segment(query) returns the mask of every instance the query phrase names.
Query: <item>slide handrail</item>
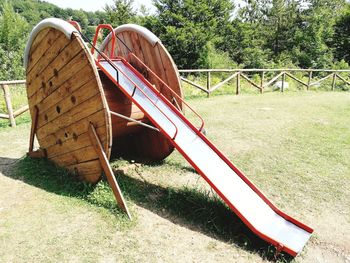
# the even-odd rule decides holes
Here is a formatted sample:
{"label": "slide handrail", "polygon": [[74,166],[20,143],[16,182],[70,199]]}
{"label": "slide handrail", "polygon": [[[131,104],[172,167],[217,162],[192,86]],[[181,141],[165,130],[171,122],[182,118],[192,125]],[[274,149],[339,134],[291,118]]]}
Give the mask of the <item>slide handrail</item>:
{"label": "slide handrail", "polygon": [[[185,105],[200,119],[201,123],[201,125],[198,131],[201,132],[204,126],[204,120],[189,104],[185,102],[185,100],[180,96],[172,89],[171,89],[169,85],[168,85],[154,72],[140,59],[133,53],[131,51],[128,55],[130,61],[130,57],[129,56],[132,56],[147,69],[148,73],[149,72],[155,77],[174,95],[181,100],[181,102]],[[161,95],[160,91],[157,90],[157,93]]]}
{"label": "slide handrail", "polygon": [[[172,135],[172,140],[176,140],[175,139],[178,133],[178,128],[176,124],[165,114],[163,110],[160,109],[151,99],[135,82],[131,80],[127,74],[116,65],[113,63],[114,66],[112,66],[113,68],[125,76],[129,82],[130,81],[133,84],[134,88],[134,90],[130,96],[133,97],[134,94],[136,89],[138,89],[154,106],[168,119],[175,128],[175,132],[173,136]],[[100,62],[98,61],[96,61],[100,68],[102,68]],[[127,66],[128,65],[124,63],[124,59],[117,59],[121,61]],[[110,64],[112,62],[107,60],[105,61]],[[160,127],[158,127],[159,129],[165,131]],[[119,85],[119,80],[118,83]]]}
{"label": "slide handrail", "polygon": [[[98,40],[98,34],[101,29],[106,29],[110,30],[112,35],[111,39],[112,43],[110,55],[111,56],[109,56],[112,60],[114,56],[115,42],[116,37],[115,34],[113,27],[109,24],[99,24],[96,29],[93,41],[93,45],[91,49],[91,54],[93,55],[96,48],[97,38]],[[100,57],[97,59],[100,60]]]}

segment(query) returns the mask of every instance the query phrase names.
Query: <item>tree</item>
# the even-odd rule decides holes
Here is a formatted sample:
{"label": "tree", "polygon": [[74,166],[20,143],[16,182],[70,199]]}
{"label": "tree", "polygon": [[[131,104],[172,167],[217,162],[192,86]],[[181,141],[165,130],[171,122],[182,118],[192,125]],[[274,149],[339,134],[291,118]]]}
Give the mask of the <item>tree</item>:
{"label": "tree", "polygon": [[1,8],[0,19],[0,62],[1,60],[0,69],[0,80],[7,80],[20,79],[24,78],[23,55],[27,38],[28,26],[27,22],[18,14],[14,12],[13,8],[7,1],[2,4]]}
{"label": "tree", "polygon": [[231,1],[227,0],[197,0],[180,0],[176,1],[168,0],[155,0],[154,3],[157,9],[157,20],[154,26],[153,30],[162,40],[175,60],[179,67],[186,68],[208,67],[208,62],[209,42],[216,44],[220,38],[220,32],[229,22],[230,16],[233,10],[233,5]]}
{"label": "tree", "polygon": [[136,13],[133,8],[133,0],[114,0],[114,3],[111,5],[107,5],[104,9],[106,13],[107,24],[108,23],[112,24],[113,26],[117,26],[128,23],[132,22],[135,17]]}
{"label": "tree", "polygon": [[343,13],[336,22],[335,27],[334,38],[333,36],[332,46],[334,49],[334,53],[335,57],[339,62],[343,59],[348,63],[350,64],[350,4],[348,3],[344,9]]}

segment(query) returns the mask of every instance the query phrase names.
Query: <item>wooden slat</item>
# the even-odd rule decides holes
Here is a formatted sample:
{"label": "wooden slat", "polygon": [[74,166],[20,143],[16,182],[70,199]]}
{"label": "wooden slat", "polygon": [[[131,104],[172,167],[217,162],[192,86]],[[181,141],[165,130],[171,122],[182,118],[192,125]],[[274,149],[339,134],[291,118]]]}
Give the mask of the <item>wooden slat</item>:
{"label": "wooden slat", "polygon": [[[50,107],[55,104],[56,100],[56,96],[51,96],[56,93],[62,95],[62,98],[66,94],[75,90],[83,85],[92,78],[94,78],[93,71],[90,65],[87,64],[75,74],[73,75],[59,86],[54,86],[45,90],[46,89],[39,89],[29,100],[31,105],[37,105],[44,110],[47,110],[44,108]],[[45,107],[43,106],[45,103]]]}
{"label": "wooden slat", "polygon": [[41,56],[41,57],[37,63],[31,68],[30,72],[27,73],[27,79],[29,82],[33,80],[33,78],[38,77],[41,72],[64,50],[66,46],[70,44],[70,41],[63,33],[59,35],[59,36],[54,42]]}
{"label": "wooden slat", "polygon": [[97,128],[101,127],[105,125],[105,120],[104,118],[105,114],[105,110],[103,109],[88,116],[84,118],[65,127],[63,127],[52,133],[47,135],[48,131],[44,129],[38,129],[37,136],[40,141],[43,148],[49,147],[50,146],[56,144],[58,139],[60,139],[63,141],[69,138],[74,138],[72,137],[78,136],[86,131],[87,131],[90,122],[94,124]]}
{"label": "wooden slat", "polygon": [[181,88],[180,77],[177,72],[177,68],[170,55],[165,48],[161,43],[157,43],[157,45],[162,61],[167,77],[168,81],[168,85],[182,98],[183,98],[183,93]]}
{"label": "wooden slat", "polygon": [[[89,75],[86,77],[81,81],[73,81],[79,79],[75,76],[84,76],[81,74],[77,74],[70,79],[65,82],[58,88],[46,97],[45,96],[43,100],[36,104],[38,107],[42,112],[46,112],[50,107],[52,107],[65,98],[69,97],[71,101],[72,104],[78,104],[76,96],[73,93],[80,88],[90,84],[91,85],[95,84],[96,86],[96,82],[93,76]],[[86,67],[84,68],[88,68],[90,67]]]}
{"label": "wooden slat", "polygon": [[[50,159],[56,156],[58,156],[75,151],[79,149],[84,148],[92,144],[91,143],[89,136],[87,132],[85,132],[73,138],[70,138],[62,142],[58,142],[54,145],[50,146],[46,148],[45,149],[47,153],[47,157]],[[106,134],[105,127],[100,127],[98,130],[99,137],[101,137],[101,141],[105,141],[106,137]]]}
{"label": "wooden slat", "polygon": [[93,125],[92,124],[90,125],[89,134],[92,142],[96,152],[98,154],[100,163],[104,171],[108,181],[112,189],[114,195],[117,201],[118,206],[125,211],[129,218],[131,220],[131,216],[129,212],[122,194],[118,184],[110,166],[106,155],[104,151],[99,137]]}
{"label": "wooden slat", "polygon": [[[75,91],[71,93],[67,93],[68,96],[59,101],[54,105],[45,111],[39,108],[40,112],[42,112],[39,117],[38,122],[38,126],[39,128],[44,125],[71,110],[72,108],[77,107],[83,102],[93,97],[97,96],[95,99],[102,103],[101,99],[98,99],[99,91],[96,87],[96,79],[91,79],[90,81]],[[74,98],[72,101],[72,96]]]}
{"label": "wooden slat", "polygon": [[38,40],[38,44],[34,50],[32,45],[32,47],[29,54],[28,62],[27,73],[30,73],[39,60],[43,57],[43,54],[56,42],[54,41],[64,34],[60,30],[50,29],[47,34],[42,38]]}
{"label": "wooden slat", "polygon": [[61,129],[68,126],[73,123],[77,122],[84,118],[89,116],[100,110],[104,109],[104,105],[100,102],[102,101],[95,99],[97,98],[92,97],[79,105],[79,107],[75,107],[70,110],[69,113],[62,115],[38,129],[38,133],[44,133],[48,135],[53,133],[57,131],[59,129]]}
{"label": "wooden slat", "polygon": [[138,35],[136,33],[131,31],[132,32],[129,32],[132,44],[132,47],[136,56],[140,58],[143,62],[144,60],[144,58],[143,53],[141,47],[140,40],[139,42]]}
{"label": "wooden slat", "polygon": [[78,174],[80,179],[86,179],[89,181],[98,176],[98,178],[100,173],[101,175],[102,169],[100,162],[97,158],[97,160],[94,160],[82,163],[76,164],[69,166],[67,166],[67,169],[74,173]]}
{"label": "wooden slat", "polygon": [[92,145],[89,145],[89,146],[67,153],[54,157],[51,158],[52,162],[53,161],[60,166],[64,167],[74,165],[79,163],[86,162],[93,160],[96,160],[98,157]]}
{"label": "wooden slat", "polygon": [[[48,88],[54,86],[48,81],[54,78],[58,78],[59,76],[61,79],[63,74],[64,76],[64,72],[59,72],[63,69],[69,67],[70,70],[77,72],[76,67],[79,66],[74,64],[87,65],[86,56],[80,45],[74,36],[71,42],[40,74],[38,77],[27,77],[32,80],[27,81],[27,94],[29,99],[39,88]],[[73,75],[70,71],[69,73],[70,76]],[[33,71],[29,74],[35,74]],[[58,86],[56,82],[56,86]]]}
{"label": "wooden slat", "polygon": [[[143,50],[143,54],[149,68],[154,72],[158,73],[160,72],[159,65],[156,64],[154,60],[155,55],[153,51],[153,47],[152,50],[148,41],[143,38],[144,37],[139,36],[139,40],[141,45],[141,49]],[[153,84],[156,85],[156,86],[158,90],[161,88],[161,84],[158,80],[157,78],[150,74],[149,74],[147,79]]]}
{"label": "wooden slat", "polygon": [[35,52],[35,51],[38,46],[42,41],[42,40],[45,36],[46,38],[49,33],[49,31],[53,31],[56,29],[50,28],[45,28],[39,32],[33,41],[31,47],[30,52]]}

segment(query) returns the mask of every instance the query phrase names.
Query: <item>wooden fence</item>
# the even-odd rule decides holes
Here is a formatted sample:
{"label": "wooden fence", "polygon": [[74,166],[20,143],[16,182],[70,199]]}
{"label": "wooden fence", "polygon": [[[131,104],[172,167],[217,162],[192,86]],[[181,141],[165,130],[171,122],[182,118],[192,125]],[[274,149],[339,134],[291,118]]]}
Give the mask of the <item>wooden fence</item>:
{"label": "wooden fence", "polygon": [[23,113],[28,110],[28,105],[26,105],[16,110],[13,109],[13,107],[11,99],[11,94],[10,87],[15,85],[24,84],[25,84],[25,80],[16,80],[12,81],[0,81],[0,86],[3,91],[6,106],[7,114],[0,113],[0,118],[9,120],[11,126],[15,128],[16,124],[15,118],[22,114]]}
{"label": "wooden fence", "polygon": [[[206,93],[208,97],[213,92],[227,83],[235,79],[236,84],[235,87],[235,93],[240,95],[241,87],[241,81],[242,79],[246,81],[253,87],[257,89],[263,94],[264,89],[270,86],[279,79],[281,79],[281,91],[283,92],[285,88],[286,77],[290,78],[304,86],[309,90],[311,86],[315,86],[332,77],[332,82],[331,89],[334,90],[336,86],[336,79],[340,80],[347,85],[350,85],[350,81],[340,75],[340,73],[345,73],[350,75],[350,70],[340,70],[318,69],[189,69],[187,70],[178,70],[182,75],[186,74],[197,73],[206,74],[206,87],[201,86],[201,85],[182,76],[181,75],[181,80],[197,88]],[[16,126],[15,118],[28,110],[28,105],[24,106],[16,110],[14,110],[12,105],[10,87],[14,85],[25,84],[25,80],[16,80],[12,81],[0,81],[0,86],[3,91],[7,112],[6,114],[0,112],[0,118],[8,119],[12,127]],[[213,73],[230,73],[229,76],[220,82],[212,86],[211,83]],[[292,74],[297,72],[302,72],[307,75],[307,82],[300,79]],[[260,81],[258,84],[248,76],[253,73],[256,74],[260,74]],[[321,78],[314,78],[315,73],[326,73],[326,76]],[[267,80],[265,76],[268,72],[276,75],[275,76]]]}
{"label": "wooden fence", "polygon": [[[341,76],[340,73],[345,73],[350,74],[350,70],[340,70],[318,69],[189,69],[187,70],[179,70],[181,76],[180,77],[182,81],[206,93],[208,97],[213,92],[228,82],[235,79],[236,83],[235,92],[238,96],[241,90],[241,79],[245,80],[253,87],[257,89],[263,94],[264,89],[270,86],[279,79],[281,79],[281,90],[283,93],[285,89],[286,77],[290,78],[304,86],[309,90],[311,86],[315,86],[332,77],[332,84],[331,89],[334,90],[336,86],[336,80],[339,79],[347,85],[350,85],[350,81]],[[197,73],[206,74],[206,85],[205,87],[195,82],[184,77],[183,75],[192,73]],[[211,82],[213,73],[230,73],[229,77],[226,78],[220,82],[212,86]],[[260,84],[253,81],[248,75],[253,73],[256,74],[260,74]],[[300,79],[293,74],[293,73],[301,72],[307,75],[307,82]],[[275,76],[266,81],[265,73],[270,73],[275,74]],[[322,73],[326,73],[327,75],[321,78],[314,78],[315,73],[319,74]]]}

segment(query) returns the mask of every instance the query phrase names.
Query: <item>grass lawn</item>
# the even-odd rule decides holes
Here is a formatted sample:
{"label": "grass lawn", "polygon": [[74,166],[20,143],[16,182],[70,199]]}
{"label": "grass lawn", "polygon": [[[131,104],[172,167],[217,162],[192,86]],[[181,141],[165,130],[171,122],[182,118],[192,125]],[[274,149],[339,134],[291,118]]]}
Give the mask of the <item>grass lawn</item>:
{"label": "grass lawn", "polygon": [[[115,204],[112,193],[104,179],[95,186],[73,181],[69,174],[44,160],[16,159],[26,151],[29,131],[28,117],[24,115],[17,128],[12,129],[0,122],[0,226],[0,261],[37,262],[48,261],[107,262],[180,262],[226,262],[230,261],[259,262],[273,258],[273,248],[256,238],[222,203],[179,153],[175,152],[160,164],[136,164],[129,160],[112,160],[111,162],[135,219],[129,223]],[[350,258],[350,92],[288,92],[284,94],[273,92],[261,95],[248,94],[239,96],[225,95],[208,98],[193,98],[187,101],[199,111],[206,121],[207,136],[282,210],[314,228],[315,232],[302,253],[295,260],[299,262],[344,262]],[[281,255],[277,261],[291,261],[287,255]],[[188,113],[188,118],[195,118]]]}

